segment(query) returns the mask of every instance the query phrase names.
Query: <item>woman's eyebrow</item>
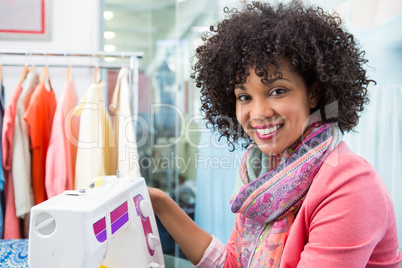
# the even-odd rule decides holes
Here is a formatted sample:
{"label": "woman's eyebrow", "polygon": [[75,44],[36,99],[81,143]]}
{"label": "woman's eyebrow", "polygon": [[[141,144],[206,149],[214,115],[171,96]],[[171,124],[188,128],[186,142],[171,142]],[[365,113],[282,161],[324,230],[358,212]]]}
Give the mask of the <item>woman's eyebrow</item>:
{"label": "woman's eyebrow", "polygon": [[270,84],[275,83],[273,82],[284,80],[290,82],[290,80],[285,77],[277,77],[269,79],[266,81]]}
{"label": "woman's eyebrow", "polygon": [[243,85],[235,85],[234,91],[235,90],[246,90],[246,87]]}
{"label": "woman's eyebrow", "polygon": [[[277,77],[275,78],[274,78],[267,80],[268,85],[265,86],[270,87],[272,87],[272,84],[276,82],[277,81],[285,80],[286,81],[290,82],[290,80],[285,77]],[[247,88],[242,84],[238,84],[237,86],[236,84],[234,90],[247,90]]]}

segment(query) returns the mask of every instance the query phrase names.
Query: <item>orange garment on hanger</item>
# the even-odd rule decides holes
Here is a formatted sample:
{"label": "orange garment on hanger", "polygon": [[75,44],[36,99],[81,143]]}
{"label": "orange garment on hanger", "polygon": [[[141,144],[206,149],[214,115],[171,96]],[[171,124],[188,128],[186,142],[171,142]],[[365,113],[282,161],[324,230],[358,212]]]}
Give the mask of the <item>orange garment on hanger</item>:
{"label": "orange garment on hanger", "polygon": [[4,235],[4,239],[20,239],[21,237],[20,222],[16,215],[15,200],[14,191],[14,187],[12,175],[12,160],[13,138],[15,123],[15,118],[16,106],[18,98],[22,90],[20,82],[16,87],[11,94],[7,108],[5,109],[3,122],[2,137],[2,163],[5,179],[5,187],[4,191],[5,199],[5,204]]}
{"label": "orange garment on hanger", "polygon": [[32,158],[32,183],[35,205],[45,201],[47,197],[45,186],[46,160],[46,156],[51,133],[53,120],[57,104],[55,95],[53,90],[49,91],[46,88],[44,83],[40,82],[31,97],[30,103],[25,113],[24,118],[27,122],[31,144]]}

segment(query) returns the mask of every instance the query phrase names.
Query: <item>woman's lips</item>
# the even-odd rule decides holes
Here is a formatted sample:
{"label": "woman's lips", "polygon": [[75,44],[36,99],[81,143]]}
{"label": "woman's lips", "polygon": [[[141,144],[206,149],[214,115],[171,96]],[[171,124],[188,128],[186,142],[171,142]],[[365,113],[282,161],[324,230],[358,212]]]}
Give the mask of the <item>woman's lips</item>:
{"label": "woman's lips", "polygon": [[273,138],[278,135],[278,134],[283,126],[283,124],[275,124],[277,125],[258,126],[254,127],[257,137],[262,140],[268,140]]}

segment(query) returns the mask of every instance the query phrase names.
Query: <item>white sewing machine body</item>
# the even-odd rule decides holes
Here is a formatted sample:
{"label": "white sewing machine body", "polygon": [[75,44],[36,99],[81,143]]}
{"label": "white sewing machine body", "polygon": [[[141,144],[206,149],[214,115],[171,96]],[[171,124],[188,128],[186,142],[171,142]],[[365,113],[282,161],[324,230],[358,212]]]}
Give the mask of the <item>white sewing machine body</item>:
{"label": "white sewing machine body", "polygon": [[98,178],[96,184],[103,184],[96,188],[83,191],[67,191],[33,207],[31,211],[28,254],[30,268],[98,268],[102,266],[107,268],[144,267],[164,267],[163,254],[159,239],[159,235],[152,207],[144,179],[139,177],[127,177],[106,176]]}

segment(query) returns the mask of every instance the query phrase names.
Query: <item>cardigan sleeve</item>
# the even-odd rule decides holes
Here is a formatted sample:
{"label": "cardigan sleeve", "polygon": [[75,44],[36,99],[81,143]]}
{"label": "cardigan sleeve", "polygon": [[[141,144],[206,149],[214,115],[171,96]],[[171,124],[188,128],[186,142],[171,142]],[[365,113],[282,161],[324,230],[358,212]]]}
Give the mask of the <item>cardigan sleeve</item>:
{"label": "cardigan sleeve", "polygon": [[234,268],[238,267],[236,258],[235,243],[236,229],[234,229],[228,241],[226,246],[220,241],[214,237],[213,238],[210,244],[206,250],[200,262],[194,267],[199,268],[214,268],[218,267],[229,268]]}
{"label": "cardigan sleeve", "polygon": [[209,268],[224,267],[225,260],[226,256],[226,250],[225,245],[216,238],[213,235],[213,238],[210,244],[206,250],[200,262],[195,266],[193,267],[200,268]]}
{"label": "cardigan sleeve", "polygon": [[395,216],[392,202],[385,185],[375,170],[364,160],[355,156],[346,156],[339,159],[339,166],[335,168],[323,166],[317,176],[317,180],[310,190],[306,200],[308,205],[306,209],[306,219],[309,219],[308,230],[308,241],[301,254],[297,267],[377,267],[380,263],[380,267],[399,267],[401,256],[397,249],[398,245],[395,222]]}

